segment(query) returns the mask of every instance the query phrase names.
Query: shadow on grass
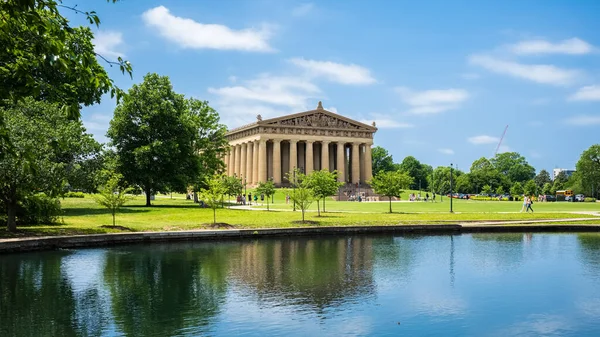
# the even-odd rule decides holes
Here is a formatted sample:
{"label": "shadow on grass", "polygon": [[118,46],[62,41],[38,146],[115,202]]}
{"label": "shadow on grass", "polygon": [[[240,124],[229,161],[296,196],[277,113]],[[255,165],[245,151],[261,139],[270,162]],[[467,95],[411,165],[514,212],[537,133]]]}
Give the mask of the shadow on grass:
{"label": "shadow on grass", "polygon": [[[78,216],[93,215],[112,214],[111,211],[105,208],[63,208],[63,216]],[[126,214],[127,213],[142,213],[149,212],[149,209],[144,209],[138,206],[131,207],[125,206],[120,209],[118,213]]]}
{"label": "shadow on grass", "polygon": [[29,227],[25,227],[17,228],[17,232],[9,232],[4,228],[0,229],[0,239],[19,238],[35,237],[48,236],[71,235],[103,234],[108,232],[107,230],[99,227],[97,228],[67,228],[63,227],[49,228],[36,228],[34,225]]}
{"label": "shadow on grass", "polygon": [[329,214],[327,215],[316,216],[314,217],[318,219],[325,218],[342,218],[342,216],[333,215],[329,215]]}

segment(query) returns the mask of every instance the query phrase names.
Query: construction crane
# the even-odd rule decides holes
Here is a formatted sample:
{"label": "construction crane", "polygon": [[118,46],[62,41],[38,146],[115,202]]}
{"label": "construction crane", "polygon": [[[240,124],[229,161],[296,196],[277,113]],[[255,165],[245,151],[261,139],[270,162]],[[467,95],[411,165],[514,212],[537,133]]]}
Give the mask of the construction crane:
{"label": "construction crane", "polygon": [[494,154],[494,158],[496,156],[498,152],[504,138],[508,128],[508,125],[506,125],[506,126],[498,144],[496,150]]}

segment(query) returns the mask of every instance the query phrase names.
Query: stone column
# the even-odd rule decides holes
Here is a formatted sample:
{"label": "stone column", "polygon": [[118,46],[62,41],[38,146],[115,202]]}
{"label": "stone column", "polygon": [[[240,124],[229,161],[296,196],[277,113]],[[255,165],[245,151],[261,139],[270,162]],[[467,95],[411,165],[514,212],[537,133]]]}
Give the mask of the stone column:
{"label": "stone column", "polygon": [[252,172],[253,178],[252,180],[254,185],[258,184],[259,180],[258,179],[258,162],[259,146],[259,142],[257,141],[253,141],[253,157]]}
{"label": "stone column", "polygon": [[365,182],[370,181],[372,178],[372,159],[371,148],[371,144],[365,144],[365,152],[364,156],[365,166],[364,164],[365,172],[365,176],[364,178]]}
{"label": "stone column", "polygon": [[229,165],[229,152],[228,152],[224,155],[223,160],[223,161],[225,165],[225,169],[224,171],[226,175],[228,175],[228,171],[230,166]]}
{"label": "stone column", "polygon": [[352,167],[351,171],[352,173],[352,183],[355,184],[360,182],[360,167],[359,154],[359,150],[360,144],[358,143],[352,143],[351,161]]}
{"label": "stone column", "polygon": [[290,171],[294,170],[294,169],[298,168],[297,161],[297,141],[295,140],[290,140],[290,159],[289,163]]}
{"label": "stone column", "polygon": [[252,183],[253,185],[253,175],[252,171],[253,163],[253,143],[248,141],[247,145],[246,154],[247,152],[246,163],[245,173],[244,177],[246,177],[247,183],[251,185]]}
{"label": "stone column", "polygon": [[338,142],[337,145],[337,164],[338,182],[346,182],[345,175],[345,161],[344,156],[345,158],[344,150],[345,144],[342,142]]}
{"label": "stone column", "polygon": [[267,180],[267,161],[266,140],[262,139],[257,142],[259,142],[258,161],[258,181],[256,181],[256,183],[261,182],[266,182]]}
{"label": "stone column", "polygon": [[307,175],[313,172],[314,168],[314,164],[313,159],[314,159],[313,148],[313,142],[312,140],[308,140],[307,142],[306,140],[306,154],[305,152],[306,160],[306,168],[305,170]]}
{"label": "stone column", "polygon": [[[246,171],[247,148],[247,143],[242,143],[241,146],[240,165],[240,172],[239,177],[242,178],[246,178],[247,181],[247,176],[245,175]],[[243,184],[243,179],[242,182]]]}
{"label": "stone column", "polygon": [[234,175],[235,174],[238,178],[240,177],[241,169],[241,145],[236,145],[235,167]]}
{"label": "stone column", "polygon": [[329,141],[322,141],[321,144],[321,169],[329,171]]}
{"label": "stone column", "polygon": [[280,144],[281,140],[275,139],[273,141],[273,180],[275,184],[275,185],[279,186],[281,183],[281,178],[282,174],[281,169],[281,149]]}

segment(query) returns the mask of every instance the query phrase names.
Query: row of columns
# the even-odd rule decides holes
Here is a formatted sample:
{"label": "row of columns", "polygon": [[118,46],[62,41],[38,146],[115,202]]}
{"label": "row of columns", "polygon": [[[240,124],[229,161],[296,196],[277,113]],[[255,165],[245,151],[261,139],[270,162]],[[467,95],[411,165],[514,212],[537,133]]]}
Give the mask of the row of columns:
{"label": "row of columns", "polygon": [[[234,175],[245,178],[247,184],[257,184],[268,179],[269,164],[268,160],[272,161],[271,175],[276,185],[282,185],[282,140],[272,139],[272,149],[270,159],[267,153],[267,140],[261,139],[231,146],[230,152],[226,154],[224,160],[227,167],[227,173],[230,177]],[[366,182],[372,178],[371,145],[354,142],[350,146],[348,169],[351,170],[352,183]],[[346,142],[337,142],[333,162],[334,167],[330,167],[330,141],[320,141],[320,164],[320,169],[332,170],[336,169],[338,173],[338,181],[345,182],[347,161]],[[315,169],[313,140],[300,141],[307,146],[301,148],[306,165],[298,165],[298,140],[285,140],[289,143],[288,170],[304,166],[304,173],[309,174]]]}

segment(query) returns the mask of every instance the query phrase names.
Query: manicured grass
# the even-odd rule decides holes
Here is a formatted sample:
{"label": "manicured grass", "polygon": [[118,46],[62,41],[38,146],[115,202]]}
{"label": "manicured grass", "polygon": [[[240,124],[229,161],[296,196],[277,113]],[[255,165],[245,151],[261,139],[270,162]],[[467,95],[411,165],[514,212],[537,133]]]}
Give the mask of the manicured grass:
{"label": "manicured grass", "polygon": [[[448,213],[449,203],[446,197],[443,203],[405,202],[393,202],[394,214],[388,214],[388,202],[327,202],[327,212],[318,217],[316,212],[306,212],[306,220],[317,222],[306,226],[390,225],[424,223],[430,224],[443,223],[458,223],[468,221],[521,220],[579,218],[589,218],[591,215],[567,213],[579,211],[600,211],[600,204],[574,203],[534,203],[535,213],[519,213],[520,202],[482,202],[455,200],[455,214]],[[156,231],[183,230],[208,228],[207,224],[212,223],[212,210],[199,207],[182,195],[174,195],[173,200],[166,196],[158,197],[153,203],[154,207],[144,207],[144,197],[138,197],[124,207],[117,217],[117,225],[133,231]],[[64,199],[62,203],[64,214],[59,224],[25,227],[20,227],[17,234],[7,233],[3,228],[0,232],[0,237],[85,234],[119,232],[124,230],[100,227],[104,225],[111,225],[111,216],[109,211],[97,205],[91,197],[87,196],[83,199]],[[277,228],[302,226],[295,221],[301,220],[301,211],[291,212],[291,205],[285,205],[285,194],[278,190],[273,208],[282,210],[269,212],[261,210],[217,209],[217,222],[227,223],[239,228]]]}

